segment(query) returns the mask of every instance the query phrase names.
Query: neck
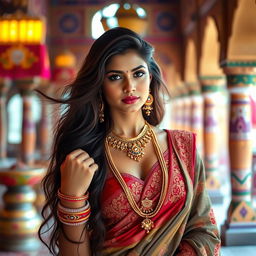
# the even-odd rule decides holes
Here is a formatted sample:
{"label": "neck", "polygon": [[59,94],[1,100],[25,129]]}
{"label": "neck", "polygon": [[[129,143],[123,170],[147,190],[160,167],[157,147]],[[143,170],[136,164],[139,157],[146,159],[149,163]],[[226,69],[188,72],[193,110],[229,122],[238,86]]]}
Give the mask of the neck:
{"label": "neck", "polygon": [[112,124],[111,131],[115,134],[121,137],[130,138],[136,137],[142,130],[145,124],[145,121],[141,112],[139,113],[130,113],[126,115],[125,114],[117,115],[112,115]]}

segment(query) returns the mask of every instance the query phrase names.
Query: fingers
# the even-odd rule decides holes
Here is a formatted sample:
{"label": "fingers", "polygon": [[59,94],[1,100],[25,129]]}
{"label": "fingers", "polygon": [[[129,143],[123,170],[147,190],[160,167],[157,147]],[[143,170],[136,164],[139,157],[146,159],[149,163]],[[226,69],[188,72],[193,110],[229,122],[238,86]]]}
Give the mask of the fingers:
{"label": "fingers", "polygon": [[95,173],[98,169],[98,165],[95,163],[91,165],[90,168],[93,173]]}
{"label": "fingers", "polygon": [[85,157],[87,157],[88,159],[89,155],[89,154],[81,149],[78,149],[71,152],[71,153],[66,156],[67,161],[68,160],[72,160],[76,158],[79,158],[80,156]]}
{"label": "fingers", "polygon": [[81,149],[78,149],[71,152],[71,153],[66,156],[66,161],[63,162],[70,161],[76,163],[80,165],[81,163],[84,167],[88,167],[90,168],[92,172],[94,172],[98,169],[98,165],[96,163],[95,165],[94,159],[90,157],[88,153]]}

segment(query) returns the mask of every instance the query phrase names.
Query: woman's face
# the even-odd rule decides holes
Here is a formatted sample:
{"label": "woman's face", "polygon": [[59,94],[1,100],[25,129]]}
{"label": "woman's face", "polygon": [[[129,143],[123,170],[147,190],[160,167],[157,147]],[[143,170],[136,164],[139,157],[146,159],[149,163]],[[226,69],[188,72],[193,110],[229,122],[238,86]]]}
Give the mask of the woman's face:
{"label": "woman's face", "polygon": [[110,107],[112,114],[114,111],[123,112],[134,112],[141,111],[142,107],[146,101],[149,93],[149,89],[151,77],[151,75],[149,72],[147,63],[141,58],[137,52],[133,50],[129,50],[123,54],[113,56],[106,67],[106,71],[103,86],[103,92],[106,100]]}

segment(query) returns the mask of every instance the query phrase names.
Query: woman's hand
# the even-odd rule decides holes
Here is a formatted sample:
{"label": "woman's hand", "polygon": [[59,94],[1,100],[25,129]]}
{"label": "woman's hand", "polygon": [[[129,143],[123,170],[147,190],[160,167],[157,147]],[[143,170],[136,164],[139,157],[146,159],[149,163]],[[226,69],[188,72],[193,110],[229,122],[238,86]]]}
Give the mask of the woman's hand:
{"label": "woman's hand", "polygon": [[61,187],[60,189],[63,194],[68,195],[77,196],[81,196],[85,194],[91,182],[95,172],[98,168],[98,165],[94,161],[94,159],[89,156],[89,154],[81,149],[77,149],[68,154],[65,159],[60,168],[61,174]]}

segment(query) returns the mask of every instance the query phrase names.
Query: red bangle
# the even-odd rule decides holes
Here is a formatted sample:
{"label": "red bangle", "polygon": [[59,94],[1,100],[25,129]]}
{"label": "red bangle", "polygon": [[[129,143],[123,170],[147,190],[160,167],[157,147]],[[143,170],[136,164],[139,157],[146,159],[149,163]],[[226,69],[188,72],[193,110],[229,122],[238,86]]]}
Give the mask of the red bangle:
{"label": "red bangle", "polygon": [[57,193],[59,199],[60,199],[71,202],[81,201],[85,201],[88,200],[89,196],[89,192],[88,192],[83,196],[77,197],[75,196],[65,195],[60,192],[60,188]]}

